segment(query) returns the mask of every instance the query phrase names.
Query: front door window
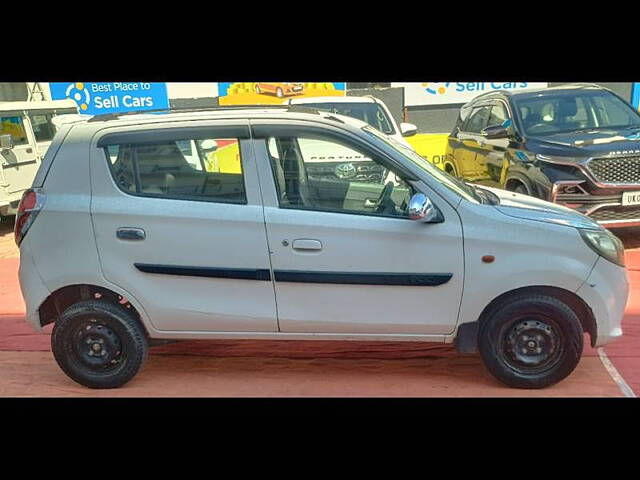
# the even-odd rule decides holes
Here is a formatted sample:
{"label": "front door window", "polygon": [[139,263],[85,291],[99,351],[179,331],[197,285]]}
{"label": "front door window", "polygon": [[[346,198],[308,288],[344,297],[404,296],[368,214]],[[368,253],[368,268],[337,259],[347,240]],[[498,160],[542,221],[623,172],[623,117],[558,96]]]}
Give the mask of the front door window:
{"label": "front door window", "polygon": [[268,139],[268,149],[280,205],[284,208],[290,208],[406,218],[407,205],[414,191],[412,187],[391,169],[386,166],[378,159],[351,145],[327,138],[307,136],[297,137],[273,137]]}

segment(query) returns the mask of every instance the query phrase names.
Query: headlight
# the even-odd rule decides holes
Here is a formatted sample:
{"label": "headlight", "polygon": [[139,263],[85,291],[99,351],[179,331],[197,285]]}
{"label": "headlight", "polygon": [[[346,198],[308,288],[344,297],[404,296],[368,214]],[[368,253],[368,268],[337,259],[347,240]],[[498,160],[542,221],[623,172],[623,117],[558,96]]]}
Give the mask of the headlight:
{"label": "headlight", "polygon": [[616,264],[623,267],[625,266],[624,247],[621,241],[615,236],[607,230],[595,230],[579,229],[580,234],[587,245],[599,255]]}

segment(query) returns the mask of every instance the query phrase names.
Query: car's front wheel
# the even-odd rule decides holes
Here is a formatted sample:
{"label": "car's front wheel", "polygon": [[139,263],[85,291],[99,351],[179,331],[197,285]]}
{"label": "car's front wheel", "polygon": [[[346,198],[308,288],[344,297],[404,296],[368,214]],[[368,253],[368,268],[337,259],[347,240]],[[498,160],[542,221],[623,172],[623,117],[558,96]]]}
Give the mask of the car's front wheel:
{"label": "car's front wheel", "polygon": [[555,384],[568,376],[578,364],[583,348],[583,329],[575,312],[563,302],[552,296],[537,294],[525,294],[507,299],[494,307],[481,322],[479,334],[479,350],[484,363],[491,374],[504,383],[514,388],[542,388]]}
{"label": "car's front wheel", "polygon": [[74,381],[89,388],[103,389],[120,387],[134,377],[147,357],[148,345],[144,329],[132,312],[122,306],[113,304],[103,300],[87,300],[75,304],[66,309],[54,325],[51,340],[53,354],[60,368]]}

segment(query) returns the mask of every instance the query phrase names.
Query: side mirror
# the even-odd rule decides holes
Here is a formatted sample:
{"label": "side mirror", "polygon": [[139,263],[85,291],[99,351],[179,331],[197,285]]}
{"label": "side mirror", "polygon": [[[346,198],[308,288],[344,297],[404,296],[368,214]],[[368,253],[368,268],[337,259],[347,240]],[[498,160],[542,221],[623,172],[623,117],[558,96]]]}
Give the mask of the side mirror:
{"label": "side mirror", "polygon": [[0,135],[0,149],[5,150],[10,150],[12,149],[14,145],[12,136],[10,134],[6,134],[4,135]]}
{"label": "side mirror", "polygon": [[502,125],[492,125],[488,126],[481,131],[481,135],[489,139],[495,139],[508,138],[510,135],[507,129]]}
{"label": "side mirror", "polygon": [[417,126],[413,124],[409,123],[404,123],[404,122],[400,124],[400,130],[403,137],[407,137],[415,135],[417,132]]}
{"label": "side mirror", "polygon": [[422,193],[416,193],[410,199],[407,211],[408,215],[411,220],[418,220],[427,223],[438,223],[444,220],[441,213],[426,195]]}

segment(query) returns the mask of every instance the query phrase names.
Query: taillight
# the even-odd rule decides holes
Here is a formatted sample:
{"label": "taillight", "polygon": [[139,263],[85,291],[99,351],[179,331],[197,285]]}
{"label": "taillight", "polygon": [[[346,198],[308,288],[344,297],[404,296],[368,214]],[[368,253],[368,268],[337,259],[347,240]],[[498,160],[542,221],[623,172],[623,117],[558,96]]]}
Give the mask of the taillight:
{"label": "taillight", "polygon": [[19,246],[27,232],[42,208],[46,198],[41,189],[28,189],[23,194],[17,210],[14,229],[14,235],[16,244]]}

